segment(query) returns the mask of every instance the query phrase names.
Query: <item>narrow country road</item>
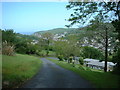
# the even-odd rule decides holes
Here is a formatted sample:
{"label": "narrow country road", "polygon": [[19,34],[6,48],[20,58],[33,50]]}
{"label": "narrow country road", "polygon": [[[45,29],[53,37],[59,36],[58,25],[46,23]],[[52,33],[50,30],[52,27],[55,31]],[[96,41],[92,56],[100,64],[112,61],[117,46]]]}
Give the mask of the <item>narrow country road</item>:
{"label": "narrow country road", "polygon": [[37,75],[27,82],[26,82],[24,86],[21,87],[24,88],[92,88],[92,85],[87,81],[82,78],[78,75],[71,71],[65,69],[61,67],[60,67],[54,63],[50,61],[45,58],[41,58],[42,62],[43,60],[43,65],[41,69],[38,73]]}

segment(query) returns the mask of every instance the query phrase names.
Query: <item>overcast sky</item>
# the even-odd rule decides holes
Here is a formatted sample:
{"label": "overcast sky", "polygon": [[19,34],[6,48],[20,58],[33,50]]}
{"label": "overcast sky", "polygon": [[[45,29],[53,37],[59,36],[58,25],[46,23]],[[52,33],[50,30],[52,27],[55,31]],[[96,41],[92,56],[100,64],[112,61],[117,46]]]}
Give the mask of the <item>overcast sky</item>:
{"label": "overcast sky", "polygon": [[68,10],[64,7],[69,3],[67,2],[5,2],[3,3],[2,1],[2,29],[14,29],[16,33],[17,32],[34,32],[43,30],[47,30],[55,28],[64,28],[66,24],[67,25],[70,23],[67,21],[65,21],[66,18],[67,20],[72,12],[71,10]]}

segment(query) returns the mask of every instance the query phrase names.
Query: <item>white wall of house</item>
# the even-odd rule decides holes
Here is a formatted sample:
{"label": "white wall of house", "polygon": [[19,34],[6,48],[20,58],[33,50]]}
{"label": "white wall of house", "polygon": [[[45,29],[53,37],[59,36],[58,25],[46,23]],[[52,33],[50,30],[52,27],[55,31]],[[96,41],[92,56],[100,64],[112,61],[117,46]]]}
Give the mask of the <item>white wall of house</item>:
{"label": "white wall of house", "polygon": [[[92,59],[84,59],[84,65],[85,65],[91,68],[96,69],[104,70],[105,61],[100,62],[100,60]],[[107,71],[112,71],[113,69],[113,67],[117,64],[115,64],[112,62],[107,62]]]}

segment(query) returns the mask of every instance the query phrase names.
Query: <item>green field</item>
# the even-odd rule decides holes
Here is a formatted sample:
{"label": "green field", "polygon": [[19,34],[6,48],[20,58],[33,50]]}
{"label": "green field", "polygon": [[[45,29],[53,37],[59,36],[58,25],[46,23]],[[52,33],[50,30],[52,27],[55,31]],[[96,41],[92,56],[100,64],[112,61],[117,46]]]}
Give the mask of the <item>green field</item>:
{"label": "green field", "polygon": [[72,71],[78,74],[84,78],[84,79],[88,80],[94,85],[95,85],[96,88],[118,88],[119,86],[118,80],[119,80],[117,75],[115,75],[109,72],[105,73],[106,72],[93,71],[89,68],[84,68],[86,67],[79,65],[80,66],[76,65],[74,68],[72,64],[68,64],[67,62],[55,60],[48,58],[47,59],[49,60],[64,68]]}
{"label": "green field", "polygon": [[42,61],[37,57],[27,55],[17,54],[14,56],[9,56],[3,55],[2,58],[2,79],[3,87],[8,87],[10,88],[17,87],[23,83],[25,81],[31,78],[37,73],[40,68],[42,64]]}

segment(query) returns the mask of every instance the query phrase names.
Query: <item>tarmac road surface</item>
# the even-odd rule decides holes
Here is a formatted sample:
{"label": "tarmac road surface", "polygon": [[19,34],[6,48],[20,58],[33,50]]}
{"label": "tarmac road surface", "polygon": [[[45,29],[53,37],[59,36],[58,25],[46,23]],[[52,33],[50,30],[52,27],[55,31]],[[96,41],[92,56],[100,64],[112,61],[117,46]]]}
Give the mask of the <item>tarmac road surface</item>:
{"label": "tarmac road surface", "polygon": [[71,71],[65,69],[46,59],[47,58],[41,58],[42,62],[43,60],[43,65],[39,72],[30,80],[29,80],[21,87],[24,88],[93,88],[93,84],[92,86],[87,80],[85,80],[81,77],[75,73]]}

